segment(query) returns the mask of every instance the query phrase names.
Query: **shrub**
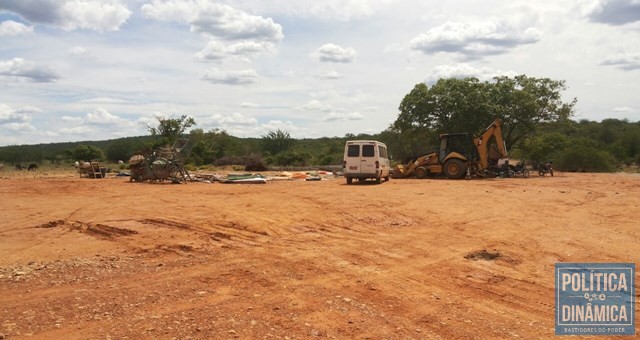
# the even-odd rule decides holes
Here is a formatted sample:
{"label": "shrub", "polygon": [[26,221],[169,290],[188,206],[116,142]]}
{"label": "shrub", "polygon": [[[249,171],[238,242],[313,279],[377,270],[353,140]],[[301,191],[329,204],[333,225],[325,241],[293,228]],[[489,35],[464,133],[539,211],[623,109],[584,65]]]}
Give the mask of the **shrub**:
{"label": "shrub", "polygon": [[610,172],[615,170],[615,159],[608,152],[599,150],[593,147],[585,146],[569,148],[562,151],[553,166],[559,170],[574,172]]}

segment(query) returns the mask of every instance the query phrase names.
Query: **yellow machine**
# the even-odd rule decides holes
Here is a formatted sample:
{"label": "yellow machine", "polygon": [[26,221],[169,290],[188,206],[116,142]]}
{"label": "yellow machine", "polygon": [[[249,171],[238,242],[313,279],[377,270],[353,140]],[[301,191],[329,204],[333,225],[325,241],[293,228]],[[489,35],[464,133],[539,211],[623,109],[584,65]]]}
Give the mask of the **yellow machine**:
{"label": "yellow machine", "polygon": [[408,177],[415,173],[416,178],[423,178],[442,174],[451,179],[459,179],[473,175],[480,177],[494,176],[499,173],[498,160],[504,158],[509,158],[503,138],[500,119],[496,119],[480,136],[473,138],[469,133],[442,134],[439,136],[440,144],[439,150],[420,157],[406,165],[398,165],[393,173],[395,178],[401,178]]}

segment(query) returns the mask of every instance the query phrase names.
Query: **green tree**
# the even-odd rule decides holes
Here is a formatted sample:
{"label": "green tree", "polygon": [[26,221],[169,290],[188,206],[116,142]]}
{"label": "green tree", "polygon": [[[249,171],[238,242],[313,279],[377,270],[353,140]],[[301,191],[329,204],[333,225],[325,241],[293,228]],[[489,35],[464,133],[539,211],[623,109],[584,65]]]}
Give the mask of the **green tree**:
{"label": "green tree", "polygon": [[71,154],[75,160],[84,161],[90,161],[99,160],[103,158],[103,151],[100,149],[92,145],[88,145],[80,144],[71,150]]}
{"label": "green tree", "polygon": [[517,142],[534,131],[544,123],[567,121],[573,114],[573,109],[577,101],[575,98],[567,103],[562,100],[562,91],[566,90],[565,82],[544,78],[527,77],[526,75],[520,75],[513,78],[503,76],[494,78],[494,83],[488,83],[490,94],[488,98],[490,111],[493,116],[501,119],[505,127],[503,131],[507,148],[511,148]]}
{"label": "green tree", "polygon": [[198,165],[209,164],[215,160],[225,157],[232,142],[232,137],[225,131],[217,128],[205,133],[202,129],[194,129],[190,131],[190,142],[194,146],[191,150],[190,161],[191,161]]}
{"label": "green tree", "polygon": [[541,163],[553,159],[557,154],[559,152],[565,149],[569,142],[568,138],[564,135],[556,132],[544,133],[531,137],[525,139],[521,145],[522,156],[526,159],[534,161],[536,163]]}
{"label": "green tree", "polygon": [[117,139],[110,143],[106,149],[106,158],[111,161],[116,162],[120,160],[126,161],[135,153],[136,145],[129,139]]}
{"label": "green tree", "polygon": [[497,77],[490,81],[480,82],[477,78],[454,79],[440,79],[437,83],[430,87],[423,83],[417,84],[402,100],[399,107],[400,113],[391,128],[402,134],[409,132],[415,135],[421,135],[429,132],[437,134],[444,133],[464,132],[478,134],[497,117],[503,121],[505,142],[508,148],[532,132],[542,123],[559,121],[567,119],[572,115],[575,99],[568,103],[562,101],[561,94],[565,87],[564,81],[556,81],[546,78],[532,78],[522,75],[513,78],[507,77]]}
{"label": "green tree", "polygon": [[172,145],[180,138],[184,135],[188,128],[196,125],[195,120],[191,117],[183,115],[179,118],[158,118],[158,126],[155,127],[147,126],[148,130],[155,139],[156,139],[155,146],[168,145]]}
{"label": "green tree", "polygon": [[580,146],[568,148],[561,152],[556,162],[554,162],[554,167],[561,171],[582,172],[610,172],[614,170],[615,159],[607,152],[590,146]]}
{"label": "green tree", "polygon": [[262,136],[261,142],[262,150],[270,155],[276,155],[276,154],[288,151],[293,145],[295,141],[291,136],[289,132],[283,131],[278,129],[275,131],[270,131],[265,135]]}

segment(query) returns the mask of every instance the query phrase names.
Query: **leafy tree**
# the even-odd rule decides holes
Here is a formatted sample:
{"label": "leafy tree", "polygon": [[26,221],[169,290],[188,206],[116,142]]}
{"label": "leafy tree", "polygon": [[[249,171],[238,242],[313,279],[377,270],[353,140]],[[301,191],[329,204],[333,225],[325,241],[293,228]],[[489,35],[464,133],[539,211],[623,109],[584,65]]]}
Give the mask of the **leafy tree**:
{"label": "leafy tree", "polygon": [[279,129],[275,131],[270,131],[265,135],[263,135],[261,140],[262,144],[262,150],[267,153],[271,155],[275,155],[282,152],[288,151],[293,145],[295,141],[291,136],[289,132],[283,131]]}
{"label": "leafy tree", "polygon": [[148,126],[148,129],[151,134],[156,140],[155,146],[168,145],[173,145],[180,137],[184,135],[187,129],[197,124],[194,119],[183,114],[180,118],[158,118],[158,126],[154,127]]}
{"label": "leafy tree", "polygon": [[75,160],[88,161],[99,160],[103,158],[103,151],[95,146],[91,145],[80,144],[71,150],[71,154]]}
{"label": "leafy tree", "polygon": [[637,156],[640,156],[640,125],[636,124],[635,126],[632,126],[627,130],[622,133],[619,140],[616,144],[625,150],[627,157],[632,159]]}
{"label": "leafy tree", "polygon": [[532,78],[522,75],[514,78],[504,77],[497,77],[490,81],[481,82],[476,78],[454,79],[440,79],[437,83],[430,87],[423,83],[417,84],[402,100],[399,107],[400,113],[391,128],[402,134],[409,132],[415,135],[421,135],[427,132],[440,133],[466,132],[476,134],[480,132],[496,118],[500,118],[503,122],[505,142],[509,148],[536,129],[541,123],[567,120],[572,114],[575,99],[569,103],[564,103],[561,98],[561,93],[565,88],[564,81],[556,81],[546,78]]}
{"label": "leafy tree", "polygon": [[558,152],[563,150],[569,143],[568,139],[565,135],[555,132],[550,133],[544,133],[531,137],[525,139],[522,144],[521,147],[522,156],[526,159],[533,161],[535,163],[541,163],[553,159]]}
{"label": "leafy tree", "polygon": [[536,130],[542,123],[555,122],[561,122],[569,119],[573,113],[573,107],[577,101],[575,97],[571,102],[566,103],[562,101],[562,93],[566,88],[565,81],[558,81],[547,78],[537,78],[520,75],[513,78],[503,76],[494,78],[495,83],[487,83],[490,89],[489,104],[491,114],[501,119],[505,127],[503,131],[507,148],[511,148],[515,143]]}
{"label": "leafy tree", "polygon": [[288,151],[283,151],[276,154],[268,159],[268,163],[284,166],[307,166],[307,160],[311,159],[310,154],[306,153],[300,153],[290,150],[286,150]]}
{"label": "leafy tree", "polygon": [[193,147],[191,151],[190,160],[197,165],[210,164],[215,160],[225,157],[232,142],[232,138],[225,130],[215,129],[205,133],[202,129],[192,129],[189,136]]}
{"label": "leafy tree", "polygon": [[554,162],[554,167],[560,170],[576,172],[611,172],[616,168],[612,165],[616,163],[615,162],[612,156],[606,152],[590,146],[581,146],[564,149],[560,154],[556,162]]}
{"label": "leafy tree", "polygon": [[437,149],[437,134],[427,129],[421,128],[410,128],[401,132],[399,129],[392,126],[379,134],[378,139],[386,144],[388,148],[390,157],[391,158],[405,163],[412,159],[430,152]]}
{"label": "leafy tree", "polygon": [[132,140],[128,139],[117,139],[110,143],[106,150],[105,154],[107,159],[114,162],[121,160],[125,161],[129,159],[135,152],[136,146]]}

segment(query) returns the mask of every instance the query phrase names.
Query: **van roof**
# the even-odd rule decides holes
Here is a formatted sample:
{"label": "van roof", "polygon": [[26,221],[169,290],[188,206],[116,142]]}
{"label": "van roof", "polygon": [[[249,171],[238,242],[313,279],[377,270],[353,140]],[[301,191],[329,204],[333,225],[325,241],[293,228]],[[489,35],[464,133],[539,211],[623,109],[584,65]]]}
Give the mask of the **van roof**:
{"label": "van roof", "polygon": [[379,141],[371,140],[351,140],[353,141],[348,141],[345,143],[350,144],[360,144],[364,143],[369,144],[374,144],[378,143],[379,144],[383,144],[383,145],[385,144]]}

